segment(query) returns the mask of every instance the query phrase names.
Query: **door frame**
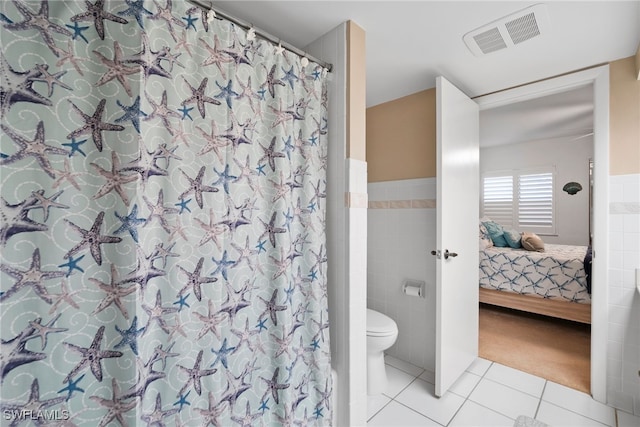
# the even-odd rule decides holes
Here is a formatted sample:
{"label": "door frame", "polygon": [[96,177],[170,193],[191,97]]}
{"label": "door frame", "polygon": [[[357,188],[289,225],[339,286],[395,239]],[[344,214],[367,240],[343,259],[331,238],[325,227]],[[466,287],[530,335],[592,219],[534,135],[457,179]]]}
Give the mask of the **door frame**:
{"label": "door frame", "polygon": [[562,92],[582,86],[593,85],[594,103],[594,162],[593,221],[593,248],[592,282],[596,285],[592,288],[591,303],[591,394],[594,399],[602,403],[606,403],[606,369],[597,369],[607,365],[608,315],[609,226],[609,64],[596,67],[502,91],[474,98],[479,105],[480,111]]}

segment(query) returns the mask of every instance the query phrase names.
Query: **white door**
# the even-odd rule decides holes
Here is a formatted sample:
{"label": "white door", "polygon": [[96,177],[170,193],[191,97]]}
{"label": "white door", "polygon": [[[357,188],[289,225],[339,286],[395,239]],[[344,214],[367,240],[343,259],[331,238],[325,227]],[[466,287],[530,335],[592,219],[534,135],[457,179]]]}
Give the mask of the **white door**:
{"label": "white door", "polygon": [[443,77],[437,77],[437,200],[436,295],[436,361],[435,394],[441,397],[478,356],[478,315],[479,257],[478,238],[479,204],[479,108],[477,104]]}

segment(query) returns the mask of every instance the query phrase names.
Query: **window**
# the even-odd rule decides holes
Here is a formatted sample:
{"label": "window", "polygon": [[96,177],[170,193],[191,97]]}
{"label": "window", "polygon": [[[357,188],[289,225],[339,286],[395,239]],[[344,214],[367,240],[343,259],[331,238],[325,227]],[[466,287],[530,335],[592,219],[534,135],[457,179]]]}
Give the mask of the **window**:
{"label": "window", "polygon": [[554,183],[555,171],[553,167],[542,169],[485,173],[482,182],[481,209],[482,215],[488,217],[507,228],[512,228],[521,231],[529,231],[545,235],[551,235],[556,234],[554,192]]}

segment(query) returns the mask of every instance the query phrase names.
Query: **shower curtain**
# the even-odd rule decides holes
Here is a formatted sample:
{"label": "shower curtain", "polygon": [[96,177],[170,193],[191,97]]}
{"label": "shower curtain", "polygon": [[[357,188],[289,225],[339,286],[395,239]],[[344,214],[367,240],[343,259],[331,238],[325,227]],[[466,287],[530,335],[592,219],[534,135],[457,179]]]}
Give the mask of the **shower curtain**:
{"label": "shower curtain", "polygon": [[1,118],[0,171],[1,184],[0,263],[0,398],[2,425],[39,424],[91,426],[122,425],[330,425],[332,412],[327,300],[327,260],[325,232],[327,129],[326,69],[273,45],[226,20],[208,18],[206,13],[185,2],[137,0],[36,1],[16,0],[1,2]]}

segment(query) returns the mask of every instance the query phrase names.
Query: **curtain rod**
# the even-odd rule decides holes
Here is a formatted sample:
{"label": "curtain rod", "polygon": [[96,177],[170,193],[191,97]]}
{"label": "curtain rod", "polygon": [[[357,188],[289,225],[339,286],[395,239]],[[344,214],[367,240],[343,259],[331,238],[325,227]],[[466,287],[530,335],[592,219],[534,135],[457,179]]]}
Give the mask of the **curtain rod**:
{"label": "curtain rod", "polygon": [[205,10],[206,11],[213,10],[217,16],[221,17],[245,29],[246,30],[253,29],[256,35],[276,45],[278,45],[296,54],[301,57],[305,57],[309,60],[314,62],[325,68],[330,72],[332,71],[332,64],[326,62],[318,59],[299,49],[264,31],[241,19],[235,17],[217,8],[214,8],[212,3],[208,4],[200,0],[187,0],[187,2]]}

